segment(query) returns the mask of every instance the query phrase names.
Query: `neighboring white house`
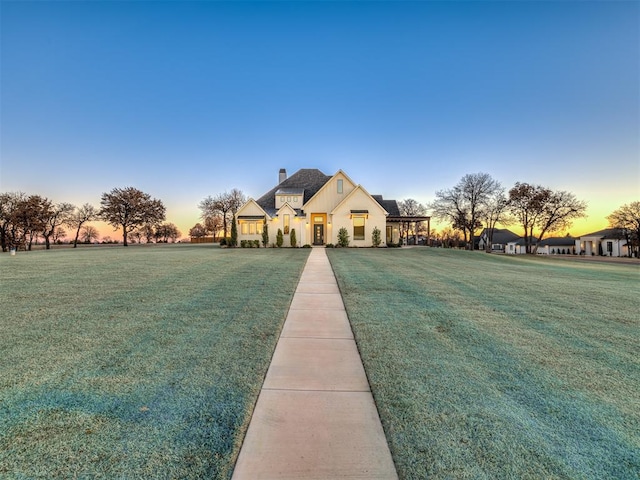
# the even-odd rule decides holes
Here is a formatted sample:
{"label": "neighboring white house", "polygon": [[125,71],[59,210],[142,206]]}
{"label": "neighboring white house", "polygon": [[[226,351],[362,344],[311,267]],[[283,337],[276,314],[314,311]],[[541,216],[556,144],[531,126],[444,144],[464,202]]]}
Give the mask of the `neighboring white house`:
{"label": "neighboring white house", "polygon": [[[499,229],[495,228],[493,231],[491,246],[491,250],[495,252],[505,252],[509,242],[514,242],[521,238],[520,236],[507,229]],[[485,250],[489,242],[489,229],[485,228],[480,235],[478,245],[479,250]]]}
{"label": "neighboring white house", "polygon": [[576,253],[583,255],[602,255],[616,257],[627,256],[629,252],[626,239],[620,229],[606,229],[584,235],[575,240],[575,245]]}
{"label": "neighboring white house", "polygon": [[[526,249],[525,238],[521,237],[515,240],[508,242],[505,249],[505,253],[510,254],[527,254]],[[531,237],[531,250],[533,250],[538,242],[538,237]]]}
{"label": "neighboring white house", "polygon": [[[330,243],[338,244],[338,231],[344,227],[348,231],[350,246],[372,247],[372,234],[375,228],[380,229],[382,245],[399,242],[400,223],[409,217],[401,217],[396,200],[383,200],[382,196],[369,194],[364,187],[355,183],[341,169],[334,176],[328,176],[316,169],[301,169],[288,178],[285,170],[281,169],[279,175],[279,184],[256,200],[250,198],[238,211],[235,219],[238,229],[238,241],[247,240],[261,240],[263,229],[267,226],[270,244],[275,243],[278,229],[282,231],[285,246],[290,246],[290,232],[295,229],[296,241],[299,246],[307,244],[322,245]],[[425,221],[429,222],[429,217],[420,217]]]}
{"label": "neighboring white house", "polygon": [[566,236],[564,237],[552,237],[544,239],[537,244],[537,254],[545,255],[564,254],[575,254],[575,238],[570,236]]}

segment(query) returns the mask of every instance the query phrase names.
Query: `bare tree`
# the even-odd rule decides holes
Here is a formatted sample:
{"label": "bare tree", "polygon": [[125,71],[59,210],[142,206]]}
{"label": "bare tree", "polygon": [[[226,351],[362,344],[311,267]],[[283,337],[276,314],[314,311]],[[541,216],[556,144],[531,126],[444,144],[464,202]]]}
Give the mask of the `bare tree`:
{"label": "bare tree", "polygon": [[97,211],[95,207],[88,203],[86,203],[79,207],[69,216],[66,222],[68,226],[75,229],[75,235],[73,243],[75,248],[76,248],[81,229],[85,223],[94,220],[97,216]]}
{"label": "bare tree", "polygon": [[214,242],[217,237],[220,231],[223,227],[223,220],[221,215],[213,215],[215,216],[208,217],[204,220],[204,224],[205,234],[206,236],[206,232],[211,232],[214,239]]}
{"label": "bare tree", "polygon": [[88,225],[87,225],[82,228],[81,238],[84,243],[92,243],[92,241],[96,240],[96,242],[99,238],[99,234],[98,231],[95,227]]}
{"label": "bare tree", "polygon": [[6,252],[9,248],[13,248],[17,246],[18,227],[15,214],[20,204],[25,201],[27,197],[25,193],[21,192],[10,192],[0,194],[0,244],[3,252]]}
{"label": "bare tree", "polygon": [[640,257],[640,201],[635,201],[622,206],[610,214],[607,218],[611,227],[620,229],[625,237],[629,246],[628,252],[631,257],[634,251],[636,257]]}
{"label": "bare tree", "polygon": [[171,223],[163,223],[165,224],[158,225],[155,230],[155,234],[157,241],[161,241],[167,244],[170,239],[174,243],[181,234],[175,224]]}
{"label": "bare tree", "polygon": [[163,204],[160,200],[151,198],[150,195],[132,187],[121,188],[114,188],[110,193],[103,193],[101,201],[102,208],[99,213],[100,217],[106,222],[116,228],[122,227],[124,247],[128,246],[127,237],[129,233],[146,224],[154,225],[159,223],[165,219],[165,208]]}
{"label": "bare tree", "polygon": [[448,221],[455,229],[462,230],[466,242],[469,233],[469,248],[474,249],[476,231],[482,227],[481,219],[486,218],[487,203],[494,192],[500,189],[500,184],[487,173],[466,174],[452,189],[436,191],[436,200],[431,204],[431,209],[437,219]]}
{"label": "bare tree", "polygon": [[537,245],[532,248],[535,229],[538,229],[538,241],[542,240],[547,233],[557,231],[568,228],[574,219],[585,216],[586,208],[586,203],[578,200],[572,193],[564,191],[553,191],[545,187],[532,185],[518,182],[509,192],[509,208],[512,214],[518,219],[524,230],[526,253],[536,253]]}
{"label": "bare tree", "polygon": [[508,199],[505,194],[505,189],[499,184],[497,184],[496,189],[490,194],[486,200],[484,207],[483,215],[481,219],[484,222],[487,234],[488,240],[486,247],[486,252],[490,253],[495,229],[497,224],[508,224],[512,222],[512,219],[507,215]]}
{"label": "bare tree", "polygon": [[[401,215],[407,217],[415,217],[426,216],[426,207],[414,199],[410,198],[398,202],[398,207]],[[400,234],[402,240],[403,236],[408,242],[408,237],[411,230],[411,225],[413,222],[413,233],[416,237],[420,231],[420,221],[405,221],[401,223],[401,229]],[[417,243],[417,237],[416,239],[416,245]]]}
{"label": "bare tree", "polygon": [[47,199],[38,195],[31,195],[22,199],[15,204],[11,216],[10,222],[12,226],[11,236],[13,237],[11,241],[14,247],[23,246],[26,250],[31,250],[34,239],[36,239],[38,234],[44,230],[46,218],[51,207],[51,202]]}
{"label": "bare tree", "polygon": [[141,227],[137,230],[139,237],[137,238],[144,238],[146,243],[152,243],[152,242],[155,237],[155,231],[152,225],[146,224]]}
{"label": "bare tree", "polygon": [[61,242],[61,240],[67,236],[67,233],[65,229],[61,227],[57,227],[54,232],[52,236],[52,241],[55,243]]}
{"label": "bare tree", "polygon": [[206,236],[207,231],[204,226],[200,223],[196,223],[189,231],[189,236],[193,238],[201,238]]}
{"label": "bare tree", "polygon": [[42,231],[45,242],[45,249],[50,249],[50,243],[51,237],[60,226],[66,223],[74,211],[75,210],[75,206],[69,203],[60,203],[55,205],[51,205],[43,210],[43,219],[44,227]]}
{"label": "bare tree", "polygon": [[208,196],[200,202],[198,207],[201,211],[201,217],[206,223],[208,218],[212,218],[219,214],[222,218],[224,237],[227,237],[228,229],[228,222],[233,220],[237,211],[246,201],[244,194],[239,189],[234,189],[230,192],[226,192],[219,194],[215,197]]}

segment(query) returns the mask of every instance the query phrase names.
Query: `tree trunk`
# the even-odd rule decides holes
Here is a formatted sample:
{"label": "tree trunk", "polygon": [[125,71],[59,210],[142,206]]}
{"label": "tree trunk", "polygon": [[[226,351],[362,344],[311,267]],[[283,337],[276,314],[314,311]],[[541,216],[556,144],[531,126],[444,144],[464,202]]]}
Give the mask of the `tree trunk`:
{"label": "tree trunk", "polygon": [[74,247],[72,248],[77,248],[77,244],[79,236],[79,234],[81,227],[81,223],[80,225],[77,229],[74,241]]}

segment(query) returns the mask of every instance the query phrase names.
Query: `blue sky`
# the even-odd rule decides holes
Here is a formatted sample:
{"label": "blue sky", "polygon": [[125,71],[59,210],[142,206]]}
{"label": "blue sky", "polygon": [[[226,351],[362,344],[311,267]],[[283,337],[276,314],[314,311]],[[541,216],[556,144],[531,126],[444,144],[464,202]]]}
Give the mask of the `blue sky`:
{"label": "blue sky", "polygon": [[589,203],[589,219],[575,222],[574,235],[607,226],[604,216],[622,204],[640,199],[640,3],[563,1],[527,2],[182,2],[165,1],[1,2],[0,190],[42,194],[57,202],[99,204],[101,194],[115,187],[134,186],[165,202],[168,218],[185,234],[199,219],[198,201],[234,187],[256,198],[277,184],[278,169],[318,168],[330,175],[342,169],[371,193],[397,199],[414,198],[427,204],[438,190],[451,187],[466,173],[487,172],[509,189],[517,180],[570,191]]}

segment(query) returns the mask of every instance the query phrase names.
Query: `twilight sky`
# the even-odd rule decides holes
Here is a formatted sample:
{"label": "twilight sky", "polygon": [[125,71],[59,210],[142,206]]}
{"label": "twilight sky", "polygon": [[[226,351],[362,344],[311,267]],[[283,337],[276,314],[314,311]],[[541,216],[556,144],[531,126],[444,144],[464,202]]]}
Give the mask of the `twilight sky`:
{"label": "twilight sky", "polygon": [[[509,189],[517,180],[570,191],[589,203],[589,219],[576,221],[570,233],[577,235],[607,227],[605,216],[621,205],[640,199],[640,2],[631,1],[320,2],[0,1],[0,190],[44,195],[56,202],[99,204],[101,194],[115,187],[134,186],[165,202],[168,221],[175,223],[185,236],[199,218],[198,203],[204,198],[236,187],[255,199],[277,184],[278,169],[318,168],[328,175],[341,169],[371,193],[397,199],[414,198],[423,203],[433,200],[435,191],[452,187],[466,173],[487,172]],[[100,231],[115,238],[122,236],[108,227]]]}

